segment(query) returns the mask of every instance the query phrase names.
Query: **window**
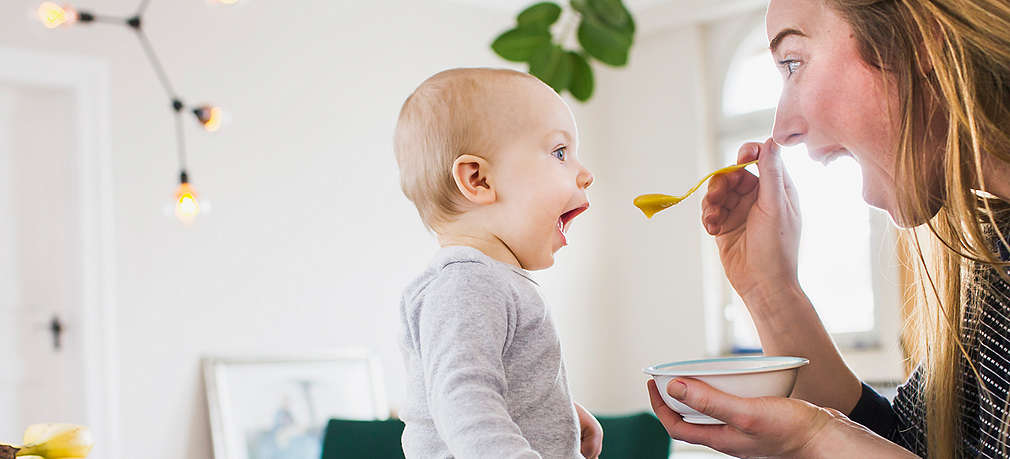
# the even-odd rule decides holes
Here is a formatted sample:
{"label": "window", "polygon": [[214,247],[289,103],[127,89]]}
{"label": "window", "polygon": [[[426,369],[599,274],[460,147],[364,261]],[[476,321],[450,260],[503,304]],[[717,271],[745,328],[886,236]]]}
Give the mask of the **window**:
{"label": "window", "polygon": [[[858,165],[848,157],[826,167],[809,158],[804,145],[782,149],[784,161],[799,191],[803,225],[799,263],[799,279],[825,326],[842,348],[877,346],[879,342],[878,321],[874,283],[877,278],[874,250],[880,250],[880,236],[887,224],[885,218],[868,208],[861,198],[861,175]],[[732,53],[721,89],[716,95],[720,109],[716,118],[718,151],[715,158],[717,165],[735,163],[739,146],[746,141],[763,141],[769,137],[782,84],[781,77],[767,49],[763,24],[753,28]],[[720,290],[722,313],[717,320],[722,320],[722,352],[760,352],[760,344],[751,319],[742,302],[723,279],[723,286]]]}

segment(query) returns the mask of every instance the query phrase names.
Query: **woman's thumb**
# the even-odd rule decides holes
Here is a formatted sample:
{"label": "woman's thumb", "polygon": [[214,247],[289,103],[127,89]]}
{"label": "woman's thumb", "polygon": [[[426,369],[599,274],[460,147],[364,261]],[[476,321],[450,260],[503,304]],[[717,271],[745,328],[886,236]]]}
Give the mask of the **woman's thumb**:
{"label": "woman's thumb", "polygon": [[758,201],[765,201],[771,199],[778,201],[784,198],[787,179],[779,148],[777,144],[771,139],[769,139],[760,146],[758,154],[759,186],[759,192]]}
{"label": "woman's thumb", "polygon": [[726,393],[712,387],[701,381],[688,378],[675,378],[668,383],[667,390],[670,395],[698,412],[735,426],[739,417],[747,415],[747,410],[751,407],[750,400]]}

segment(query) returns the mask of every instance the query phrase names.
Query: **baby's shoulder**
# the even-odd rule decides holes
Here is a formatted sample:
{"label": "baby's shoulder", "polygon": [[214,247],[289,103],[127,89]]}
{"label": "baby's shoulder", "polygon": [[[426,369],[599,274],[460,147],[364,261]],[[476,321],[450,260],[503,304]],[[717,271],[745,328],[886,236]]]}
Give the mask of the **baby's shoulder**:
{"label": "baby's shoulder", "polygon": [[514,289],[508,277],[509,273],[497,266],[484,260],[470,259],[448,260],[434,271],[431,282],[427,286],[428,294],[469,295],[474,295],[486,298],[497,298],[502,299],[514,297]]}
{"label": "baby's shoulder", "polygon": [[407,304],[418,304],[427,302],[448,303],[455,303],[467,298],[478,298],[499,303],[512,303],[516,296],[515,288],[510,279],[510,272],[488,257],[475,249],[464,247],[451,247],[440,250],[424,272],[405,289],[403,299]]}

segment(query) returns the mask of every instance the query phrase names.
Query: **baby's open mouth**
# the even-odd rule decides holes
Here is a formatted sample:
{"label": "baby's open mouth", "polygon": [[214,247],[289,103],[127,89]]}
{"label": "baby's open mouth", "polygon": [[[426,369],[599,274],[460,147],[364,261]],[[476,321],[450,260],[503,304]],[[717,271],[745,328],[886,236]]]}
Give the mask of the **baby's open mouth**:
{"label": "baby's open mouth", "polygon": [[559,231],[563,234],[567,232],[571,225],[571,221],[577,216],[588,209],[589,204],[587,203],[566,212],[561,215],[558,220],[558,227]]}

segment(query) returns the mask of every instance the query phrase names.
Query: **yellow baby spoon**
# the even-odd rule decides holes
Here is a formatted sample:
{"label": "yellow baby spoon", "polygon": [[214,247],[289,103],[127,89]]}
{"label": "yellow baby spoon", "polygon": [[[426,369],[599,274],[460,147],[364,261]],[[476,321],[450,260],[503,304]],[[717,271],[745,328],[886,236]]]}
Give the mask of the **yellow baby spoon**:
{"label": "yellow baby spoon", "polygon": [[759,161],[755,160],[746,163],[728,166],[717,170],[709,174],[703,178],[685,194],[681,196],[673,196],[661,194],[647,194],[639,196],[634,200],[634,205],[640,209],[648,218],[667,208],[677,204],[690,196],[706,181],[710,178],[716,175],[736,171],[757,163]]}

